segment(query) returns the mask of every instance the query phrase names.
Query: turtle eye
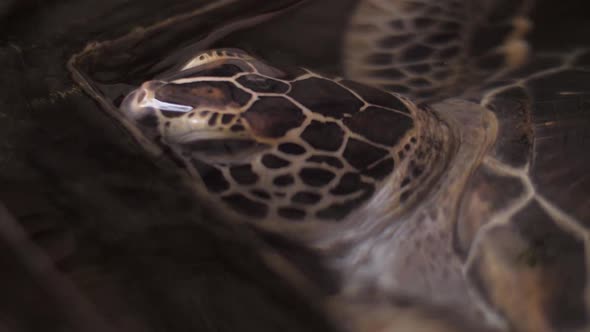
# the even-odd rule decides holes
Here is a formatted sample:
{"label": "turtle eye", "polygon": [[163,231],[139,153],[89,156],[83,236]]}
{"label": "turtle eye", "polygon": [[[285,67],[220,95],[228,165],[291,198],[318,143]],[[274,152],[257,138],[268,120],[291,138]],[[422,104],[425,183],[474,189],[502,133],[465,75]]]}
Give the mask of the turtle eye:
{"label": "turtle eye", "polygon": [[281,93],[283,94],[288,92],[289,86],[284,82],[266,77],[254,74],[249,74],[241,76],[237,79],[238,83],[247,88],[255,92],[270,93]]}

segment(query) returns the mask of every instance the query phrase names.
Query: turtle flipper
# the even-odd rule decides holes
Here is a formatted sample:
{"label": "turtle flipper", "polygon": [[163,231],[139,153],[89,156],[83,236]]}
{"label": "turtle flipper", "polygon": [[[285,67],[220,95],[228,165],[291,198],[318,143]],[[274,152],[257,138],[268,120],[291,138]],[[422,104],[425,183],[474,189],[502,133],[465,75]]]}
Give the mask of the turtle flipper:
{"label": "turtle flipper", "polygon": [[422,0],[373,0],[361,2],[351,21],[344,46],[345,67],[347,76],[358,81],[404,94],[415,100],[424,101],[459,95],[467,88],[491,78],[504,71],[519,66],[526,60],[528,47],[523,38],[530,26],[527,17],[532,0],[507,1],[494,1],[446,0],[442,1]]}
{"label": "turtle flipper", "polygon": [[590,208],[590,158],[587,153],[588,149],[590,122],[587,99],[590,94],[590,52],[582,50],[568,53],[540,55],[534,57],[529,64],[496,83],[501,85],[485,93],[481,103],[497,115],[500,129],[496,143],[468,184],[456,231],[456,249],[466,262],[466,274],[475,291],[492,310],[503,315],[514,330],[521,331],[537,331],[588,330],[590,319],[588,304],[588,260]]}

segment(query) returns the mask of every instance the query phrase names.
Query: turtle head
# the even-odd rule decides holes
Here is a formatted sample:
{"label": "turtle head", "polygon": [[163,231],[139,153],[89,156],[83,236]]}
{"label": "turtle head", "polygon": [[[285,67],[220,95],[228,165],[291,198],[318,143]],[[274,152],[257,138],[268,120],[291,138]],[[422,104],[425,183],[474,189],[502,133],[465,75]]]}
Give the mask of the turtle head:
{"label": "turtle head", "polygon": [[261,219],[299,221],[311,219],[333,221],[341,220],[359,209],[393,176],[398,185],[392,194],[401,202],[408,186],[408,167],[416,169],[414,177],[421,177],[424,160],[411,159],[429,146],[419,147],[423,121],[415,121],[425,113],[403,97],[348,81],[326,78],[305,69],[278,69],[242,52],[231,50],[215,50],[198,55],[173,74],[145,83],[126,97],[120,109],[145,135],[166,145],[179,155],[202,181],[207,193],[242,216]]}
{"label": "turtle head", "polygon": [[286,74],[250,56],[242,51],[231,49],[224,49],[202,53],[192,59],[174,74],[155,80],[145,82],[137,89],[131,92],[122,102],[121,109],[127,118],[133,121],[150,139],[159,140],[168,145],[178,146],[194,155],[222,161],[230,161],[236,157],[252,156],[253,149],[260,151],[271,146],[290,130],[303,124],[304,116],[300,109],[279,96],[288,91],[289,85],[275,78],[284,78]]}

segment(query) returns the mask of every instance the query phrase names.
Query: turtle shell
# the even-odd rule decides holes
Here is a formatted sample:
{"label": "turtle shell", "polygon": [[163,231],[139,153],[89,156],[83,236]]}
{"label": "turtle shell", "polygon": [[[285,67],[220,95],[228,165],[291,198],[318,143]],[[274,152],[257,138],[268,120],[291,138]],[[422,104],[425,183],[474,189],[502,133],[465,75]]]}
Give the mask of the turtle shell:
{"label": "turtle shell", "polygon": [[[532,53],[528,61],[526,53],[530,50],[523,37],[531,25],[529,13],[532,1],[483,1],[477,4],[458,1],[431,2],[427,1],[375,1],[360,3],[347,37],[345,51],[348,75],[364,82],[407,94],[415,99],[429,102],[457,97],[473,101],[490,110],[498,121],[497,140],[467,184],[454,233],[455,252],[465,264],[466,276],[477,299],[483,303],[490,320],[506,327],[504,317],[512,328],[521,331],[584,330],[588,328],[587,283],[587,221],[590,217],[590,183],[586,174],[590,161],[584,152],[590,126],[586,99],[589,86],[587,50],[559,51],[553,54]],[[443,113],[446,106],[441,105],[438,110]]]}
{"label": "turtle shell", "polygon": [[456,250],[465,259],[467,276],[472,279],[474,287],[484,300],[506,316],[515,329],[524,331],[583,330],[588,328],[587,289],[587,271],[588,221],[590,217],[590,181],[586,173],[590,162],[584,143],[589,137],[587,131],[590,125],[586,101],[590,85],[589,64],[589,51],[578,50],[568,54],[538,55],[528,64],[508,77],[500,87],[487,92],[481,101],[499,118],[499,132],[496,144],[468,184],[456,232]]}

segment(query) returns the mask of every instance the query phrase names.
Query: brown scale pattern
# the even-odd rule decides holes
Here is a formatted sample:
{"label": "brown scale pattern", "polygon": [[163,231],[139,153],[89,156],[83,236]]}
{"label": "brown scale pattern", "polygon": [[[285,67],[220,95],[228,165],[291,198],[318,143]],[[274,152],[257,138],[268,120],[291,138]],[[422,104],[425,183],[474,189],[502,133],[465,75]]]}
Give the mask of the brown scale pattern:
{"label": "brown scale pattern", "polygon": [[[237,65],[208,69],[205,74],[217,77],[215,81],[204,80],[178,85],[169,84],[160,94],[167,102],[188,103],[184,98],[189,98],[194,105],[210,105],[201,115],[213,129],[220,125],[232,132],[248,131],[266,140],[268,148],[260,154],[255,152],[253,159],[245,163],[207,161],[189,152],[191,163],[210,194],[219,195],[222,202],[232,210],[251,219],[279,218],[289,222],[313,218],[332,221],[341,220],[369,199],[383,180],[395,170],[397,145],[414,127],[412,112],[404,102],[395,95],[350,81],[328,79],[306,71],[297,72],[297,76],[285,74],[280,78],[271,78],[256,71],[247,71],[234,77]],[[240,114],[219,113],[218,109],[232,103],[245,108]],[[194,117],[194,111],[187,115],[169,119],[173,121]],[[201,145],[184,142],[185,149]],[[295,81],[285,81],[286,77]],[[291,135],[295,131],[299,134]]]}

